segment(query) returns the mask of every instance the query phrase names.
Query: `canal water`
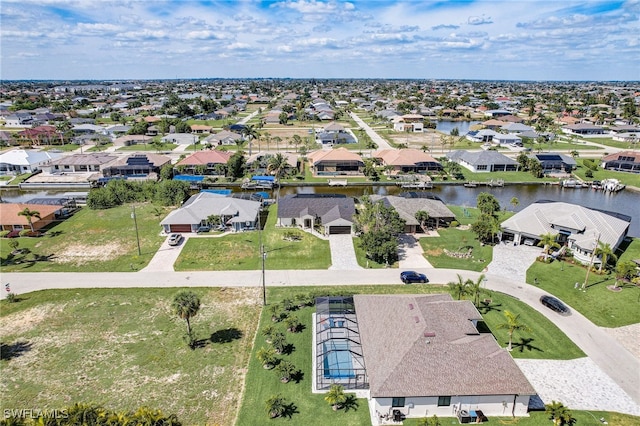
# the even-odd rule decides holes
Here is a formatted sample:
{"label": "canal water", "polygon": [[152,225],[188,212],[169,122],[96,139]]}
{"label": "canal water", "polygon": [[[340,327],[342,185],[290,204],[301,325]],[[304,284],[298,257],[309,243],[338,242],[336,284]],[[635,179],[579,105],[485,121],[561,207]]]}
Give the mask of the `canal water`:
{"label": "canal water", "polygon": [[[503,187],[485,187],[467,188],[460,185],[438,185],[426,191],[440,197],[446,204],[470,207],[475,207],[478,194],[485,192],[493,194],[500,203],[501,207],[513,211],[519,211],[535,201],[544,200],[561,201],[592,208],[620,213],[632,217],[629,235],[640,238],[640,193],[628,190],[624,190],[617,193],[607,193],[586,188],[580,189],[563,188],[558,185],[507,185]],[[397,195],[408,190],[395,186],[362,186],[340,187],[316,186],[281,187],[280,195],[300,193],[312,193],[327,194],[336,193],[356,197],[369,194],[388,195]],[[4,189],[0,192],[3,202],[24,202],[34,198],[61,196],[65,191],[25,191]],[[515,208],[509,203],[514,196],[518,199],[519,203]],[[235,188],[234,192],[242,192],[241,188]]]}
{"label": "canal water", "polygon": [[461,136],[465,135],[469,131],[470,127],[481,123],[481,121],[436,121],[436,130],[445,133],[450,134],[451,130],[457,127],[460,135]]}

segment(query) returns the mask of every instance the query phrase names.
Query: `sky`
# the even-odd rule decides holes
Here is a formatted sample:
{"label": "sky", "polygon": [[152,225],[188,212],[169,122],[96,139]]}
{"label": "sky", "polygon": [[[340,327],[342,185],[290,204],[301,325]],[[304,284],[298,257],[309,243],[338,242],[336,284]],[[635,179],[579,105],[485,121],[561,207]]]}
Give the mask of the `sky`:
{"label": "sky", "polygon": [[270,0],[207,1],[185,0],[0,0],[0,78],[4,80],[107,80],[215,78],[362,78],[593,81],[640,81],[640,0],[621,1],[523,0],[462,0],[452,1],[400,0]]}

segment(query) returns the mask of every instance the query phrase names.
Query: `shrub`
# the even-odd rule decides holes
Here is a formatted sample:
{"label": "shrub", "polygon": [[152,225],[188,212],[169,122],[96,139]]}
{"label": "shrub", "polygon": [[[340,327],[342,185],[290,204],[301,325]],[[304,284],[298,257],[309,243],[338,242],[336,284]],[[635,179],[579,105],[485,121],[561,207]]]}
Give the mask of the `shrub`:
{"label": "shrub", "polygon": [[459,226],[460,225],[458,221],[453,221],[450,223],[450,227],[454,227],[454,228]]}
{"label": "shrub", "polygon": [[17,295],[15,293],[9,292],[6,297],[7,302],[12,303],[14,303],[18,301]]}
{"label": "shrub", "polygon": [[593,173],[591,169],[587,169],[585,173],[585,177],[589,178],[593,178]]}
{"label": "shrub", "polygon": [[10,231],[6,230],[2,230],[4,231],[0,231],[0,238],[6,238]]}

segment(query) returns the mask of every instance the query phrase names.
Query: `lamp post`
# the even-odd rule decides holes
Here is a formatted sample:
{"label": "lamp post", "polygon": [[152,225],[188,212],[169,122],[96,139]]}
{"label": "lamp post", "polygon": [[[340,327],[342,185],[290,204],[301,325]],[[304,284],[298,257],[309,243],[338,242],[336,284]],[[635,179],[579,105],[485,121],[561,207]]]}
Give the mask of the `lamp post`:
{"label": "lamp post", "polygon": [[137,220],[135,210],[135,206],[132,205],[132,208],[131,217],[134,221],[135,231],[136,235],[137,247],[138,251],[138,255],[141,255],[141,251],[139,237],[137,222]]}
{"label": "lamp post", "polygon": [[263,300],[263,306],[266,306],[266,291],[265,272],[265,262],[267,255],[267,254],[264,249],[264,245],[261,245],[262,268],[262,280]]}

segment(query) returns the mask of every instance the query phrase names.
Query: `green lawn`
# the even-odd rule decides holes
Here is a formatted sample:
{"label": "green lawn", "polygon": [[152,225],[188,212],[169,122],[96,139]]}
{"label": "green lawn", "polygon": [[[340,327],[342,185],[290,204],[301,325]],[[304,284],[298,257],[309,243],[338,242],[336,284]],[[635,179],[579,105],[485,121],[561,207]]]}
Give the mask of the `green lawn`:
{"label": "green lawn", "polygon": [[[462,269],[476,271],[481,271],[491,262],[493,249],[492,246],[486,245],[482,246],[475,236],[477,235],[470,230],[464,230],[457,228],[442,228],[438,230],[439,237],[423,237],[418,240],[423,249],[426,258],[435,268],[458,269]],[[470,248],[473,255],[469,258],[458,258],[447,255],[445,251],[463,253],[467,253]]]}
{"label": "green lawn", "polygon": [[71,143],[67,143],[69,144],[59,145],[52,145],[43,147],[42,150],[47,151],[59,151],[68,152],[78,150],[80,149],[80,145]]}
{"label": "green lawn", "polygon": [[159,145],[147,144],[136,144],[128,146],[124,146],[117,149],[117,151],[148,151],[152,152],[171,151],[177,147],[177,144],[169,143],[163,143]]}
{"label": "green lawn", "polygon": [[583,140],[599,144],[613,147],[623,149],[637,149],[638,144],[633,144],[629,142],[616,141],[611,138],[582,138]]}
{"label": "green lawn", "polygon": [[258,289],[203,288],[191,289],[200,296],[202,304],[200,311],[192,320],[192,326],[201,346],[191,351],[183,339],[186,330],[185,322],[172,314],[170,306],[177,289],[145,289],[96,289],[48,290],[21,295],[18,303],[0,302],[2,323],[0,330],[2,352],[0,385],[3,390],[0,409],[27,407],[61,409],[77,402],[94,403],[118,411],[132,410],[144,405],[161,410],[166,414],[176,414],[183,425],[233,425],[240,401],[248,361],[260,312],[260,293]]}
{"label": "green lawn", "polygon": [[564,301],[595,324],[604,327],[619,327],[640,322],[640,287],[629,284],[621,285],[623,291],[617,292],[610,291],[606,287],[615,283],[615,275],[600,275],[596,273],[590,273],[585,293],[574,288],[576,282],[581,286],[585,282],[586,274],[586,268],[580,265],[557,261],[549,264],[541,262],[535,262],[527,272],[527,282],[533,284],[536,278],[540,287]]}
{"label": "green lawn", "polygon": [[[259,331],[267,325],[273,325],[284,333],[294,349],[291,354],[278,357],[291,362],[303,373],[300,382],[292,381],[286,384],[280,382],[275,371],[264,369],[257,360],[255,354],[262,347],[267,345],[262,335],[258,332],[250,361],[246,382],[252,384],[246,388],[237,424],[251,426],[269,421],[263,408],[265,400],[274,394],[282,394],[292,406],[291,415],[277,421],[291,424],[318,425],[334,424],[347,425],[360,425],[369,424],[366,400],[356,400],[355,409],[332,411],[321,395],[311,394],[312,366],[311,348],[312,344],[312,315],[315,307],[307,307],[291,312],[305,325],[302,332],[293,334],[285,331],[285,325],[281,323],[272,323],[270,313],[263,312],[260,322]],[[534,328],[533,332],[516,336],[512,355],[516,358],[561,359],[570,359],[585,356],[582,352],[561,332],[548,320],[528,306],[506,295],[494,294],[488,312],[484,314],[486,323],[489,329],[498,331],[497,340],[502,346],[506,346],[506,331],[497,329],[497,324],[503,321],[502,312],[507,309],[522,315],[522,321]],[[267,300],[269,305],[280,303],[284,299],[294,300],[297,294],[333,295],[376,294],[399,294],[404,293],[431,294],[446,291],[445,287],[432,285],[399,286],[381,285],[366,286],[316,287],[273,287],[267,289]],[[520,337],[530,339],[522,344]]]}
{"label": "green lawn", "polygon": [[94,146],[84,151],[89,152],[100,152],[105,150],[110,147],[114,145],[114,144],[110,142],[108,143],[97,146]]}
{"label": "green lawn", "polygon": [[299,230],[295,230],[301,239],[297,241],[288,241],[284,239],[285,233],[295,231],[291,228],[276,228],[277,205],[272,205],[269,209],[269,213],[267,221],[261,236],[259,231],[242,232],[215,238],[197,238],[191,239],[187,242],[174,266],[177,271],[196,270],[261,270],[260,243],[261,237],[267,254],[265,269],[327,269],[331,263],[331,255],[328,241],[320,239],[308,233]]}
{"label": "green lawn", "polygon": [[535,177],[529,172],[520,171],[504,172],[476,173],[470,171],[465,168],[462,168],[462,172],[464,176],[464,181],[487,182],[501,180],[506,183],[515,182],[532,182],[536,183],[543,182],[558,182],[557,178],[546,177],[540,178]]}
{"label": "green lawn", "polygon": [[605,170],[600,167],[595,171],[593,171],[593,178],[588,178],[584,175],[588,169],[583,164],[583,160],[578,160],[579,167],[574,170],[573,174],[586,181],[601,180],[612,178],[618,179],[623,184],[640,188],[640,174],[614,171],[610,170]]}
{"label": "green lawn", "polygon": [[142,255],[138,256],[135,227],[132,219],[130,206],[122,206],[105,210],[91,210],[85,207],[78,211],[73,216],[50,227],[43,237],[35,238],[23,237],[17,238],[19,249],[28,249],[30,253],[17,255],[10,258],[11,249],[8,245],[9,239],[4,238],[0,239],[0,253],[2,260],[2,270],[6,272],[24,271],[33,272],[49,272],[76,271],[109,272],[137,270],[145,266],[157,251],[164,238],[159,235],[160,231],[159,221],[169,212],[171,208],[159,207],[147,203],[136,205],[136,217],[141,250]]}

